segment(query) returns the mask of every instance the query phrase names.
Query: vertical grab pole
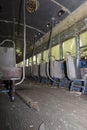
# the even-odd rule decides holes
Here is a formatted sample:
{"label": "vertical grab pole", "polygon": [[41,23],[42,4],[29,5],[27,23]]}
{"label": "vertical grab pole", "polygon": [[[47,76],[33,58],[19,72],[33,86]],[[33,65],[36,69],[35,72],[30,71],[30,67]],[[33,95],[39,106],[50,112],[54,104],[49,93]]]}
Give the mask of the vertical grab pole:
{"label": "vertical grab pole", "polygon": [[37,53],[36,56],[36,65],[38,63],[37,60]]}
{"label": "vertical grab pole", "polygon": [[24,1],[24,46],[23,59],[23,76],[21,81],[15,84],[17,85],[21,84],[24,80],[25,78],[25,65],[26,53],[26,21],[25,8],[25,0]]}
{"label": "vertical grab pole", "polygon": [[63,49],[62,44],[60,38],[60,33],[59,35],[59,41],[58,39],[59,43],[60,55],[60,60],[64,59],[63,58]]}
{"label": "vertical grab pole", "polygon": [[81,74],[80,76],[80,69],[79,71],[80,67],[79,65],[80,59],[80,38],[79,34],[76,34],[75,38],[76,46],[76,61],[77,73],[78,75],[76,76],[80,78]]}
{"label": "vertical grab pole", "polygon": [[43,50],[41,53],[41,63],[43,60]]}
{"label": "vertical grab pole", "polygon": [[24,1],[24,61],[23,65],[24,63],[23,72],[24,76],[23,77],[23,81],[25,78],[25,65],[26,53],[26,20],[25,7],[25,0]]}
{"label": "vertical grab pole", "polygon": [[80,59],[80,36],[78,35],[77,34],[75,38],[76,42],[76,57],[79,61]]}

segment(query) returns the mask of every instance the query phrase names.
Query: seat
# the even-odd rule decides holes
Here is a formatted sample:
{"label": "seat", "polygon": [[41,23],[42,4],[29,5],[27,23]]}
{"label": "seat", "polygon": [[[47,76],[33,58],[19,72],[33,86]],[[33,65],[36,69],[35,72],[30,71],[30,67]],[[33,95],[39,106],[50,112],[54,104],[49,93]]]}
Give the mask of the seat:
{"label": "seat", "polygon": [[70,92],[71,90],[82,91],[83,94],[85,91],[86,83],[86,79],[85,79],[82,77],[81,76],[80,67],[78,66],[77,68],[76,62],[76,58],[72,56],[67,56],[66,61],[67,71],[67,75],[70,80],[71,80],[71,84],[69,90],[70,88]]}
{"label": "seat", "polygon": [[31,66],[27,66],[26,68],[25,66],[25,74],[26,78],[32,77],[31,76]]}
{"label": "seat", "polygon": [[47,63],[46,62],[42,62],[41,64],[40,62],[40,81],[46,83],[47,83],[48,76],[47,75]]}
{"label": "seat", "polygon": [[39,76],[39,65],[37,64],[33,64],[31,68],[31,73],[32,77],[36,80],[38,80]]}
{"label": "seat", "polygon": [[64,70],[63,61],[59,61],[55,60],[54,61],[52,60],[51,59],[49,63],[47,63],[47,74],[49,78],[52,82],[51,81],[52,85],[56,85],[60,86],[60,84],[61,80],[65,77]]}
{"label": "seat", "polygon": [[47,78],[46,69],[46,63],[41,63],[40,66],[40,77],[45,78]]}
{"label": "seat", "polygon": [[50,64],[50,74],[52,78],[63,79],[65,76],[63,66],[63,61],[58,61],[54,60],[56,61],[51,61]]}
{"label": "seat", "polygon": [[0,92],[8,92],[10,97],[12,101],[14,101],[14,97],[15,87],[15,80],[19,80],[21,77],[21,68],[17,68],[16,65],[16,64],[15,49],[11,47],[0,47],[0,81],[3,81],[5,84],[7,90],[4,90],[0,89]]}

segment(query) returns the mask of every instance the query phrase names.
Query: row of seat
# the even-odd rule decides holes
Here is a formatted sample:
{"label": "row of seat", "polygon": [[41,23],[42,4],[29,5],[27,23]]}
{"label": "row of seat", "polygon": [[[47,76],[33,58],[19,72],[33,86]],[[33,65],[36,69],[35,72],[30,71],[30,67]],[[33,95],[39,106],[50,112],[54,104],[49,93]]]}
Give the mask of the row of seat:
{"label": "row of seat", "polygon": [[36,77],[40,78],[39,77],[46,78],[50,77],[48,76],[49,74],[52,78],[56,78],[61,79],[65,77],[64,70],[62,66],[63,66],[63,62],[65,61],[50,61],[50,63],[48,63],[42,62],[39,66],[38,64],[34,64],[31,66],[26,67],[26,72],[25,70],[26,74],[25,72],[26,76],[27,77],[31,77],[29,76]]}
{"label": "row of seat", "polygon": [[[40,79],[46,78],[45,79],[49,78],[50,80],[55,81],[55,79],[59,79],[60,81],[64,79],[66,77],[69,81],[70,79],[71,83],[70,90],[79,88],[82,89],[83,89],[83,94],[85,90],[84,88],[86,88],[86,80],[87,72],[87,68],[81,68],[81,70],[78,66],[77,68],[77,59],[71,56],[67,56],[66,60],[66,64],[64,60],[60,61],[54,60],[56,61],[51,61],[47,63],[43,61],[43,62],[38,65],[39,64],[34,64],[31,66],[26,67],[26,77],[32,77]],[[80,84],[78,83],[81,82],[80,85],[76,85],[75,84],[76,81],[76,84]]]}

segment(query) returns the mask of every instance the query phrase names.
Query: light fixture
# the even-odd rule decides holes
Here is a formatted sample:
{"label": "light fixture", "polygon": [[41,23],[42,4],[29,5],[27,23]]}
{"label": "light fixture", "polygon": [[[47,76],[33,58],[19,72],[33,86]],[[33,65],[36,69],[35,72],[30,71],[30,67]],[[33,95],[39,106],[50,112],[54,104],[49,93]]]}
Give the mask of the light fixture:
{"label": "light fixture", "polygon": [[33,13],[34,12],[38,9],[39,5],[39,1],[37,0],[27,0],[26,3],[26,8],[29,13]]}
{"label": "light fixture", "polygon": [[41,35],[40,31],[39,33],[38,31],[38,35]]}
{"label": "light fixture", "polygon": [[51,27],[49,26],[51,25],[49,21],[46,26],[49,27]]}
{"label": "light fixture", "polygon": [[59,9],[57,16],[60,17],[66,12],[62,9],[60,11]]}

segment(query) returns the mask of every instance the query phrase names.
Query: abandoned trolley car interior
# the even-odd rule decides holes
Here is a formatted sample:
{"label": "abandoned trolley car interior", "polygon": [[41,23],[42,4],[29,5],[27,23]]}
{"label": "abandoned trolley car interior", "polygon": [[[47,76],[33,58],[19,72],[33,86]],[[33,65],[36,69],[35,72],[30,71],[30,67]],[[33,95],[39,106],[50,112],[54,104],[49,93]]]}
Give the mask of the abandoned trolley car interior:
{"label": "abandoned trolley car interior", "polygon": [[1,0],[0,5],[0,130],[87,130],[87,1],[85,0]]}

